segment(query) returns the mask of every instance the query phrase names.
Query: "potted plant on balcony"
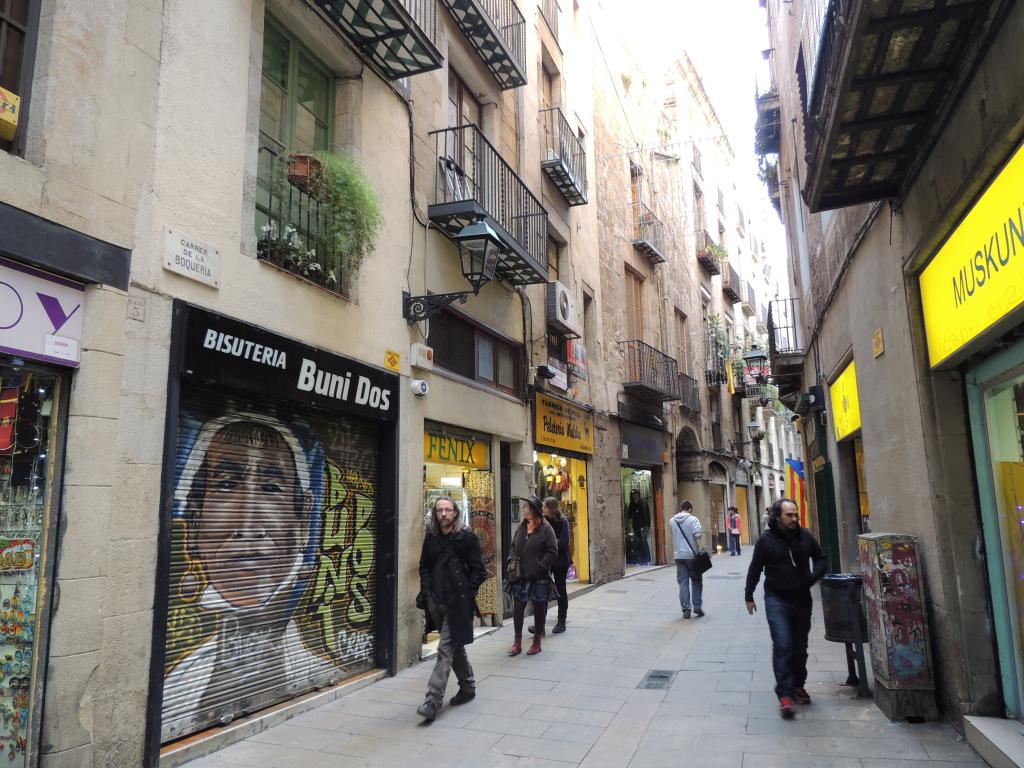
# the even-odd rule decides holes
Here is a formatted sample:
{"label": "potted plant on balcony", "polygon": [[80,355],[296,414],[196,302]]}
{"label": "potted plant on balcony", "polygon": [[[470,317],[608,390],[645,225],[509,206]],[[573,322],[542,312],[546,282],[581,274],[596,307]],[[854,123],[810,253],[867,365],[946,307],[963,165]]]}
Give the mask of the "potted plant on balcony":
{"label": "potted plant on balcony", "polygon": [[303,152],[295,152],[288,155],[288,179],[290,183],[298,187],[307,192],[319,176],[322,169],[322,163],[317,155]]}

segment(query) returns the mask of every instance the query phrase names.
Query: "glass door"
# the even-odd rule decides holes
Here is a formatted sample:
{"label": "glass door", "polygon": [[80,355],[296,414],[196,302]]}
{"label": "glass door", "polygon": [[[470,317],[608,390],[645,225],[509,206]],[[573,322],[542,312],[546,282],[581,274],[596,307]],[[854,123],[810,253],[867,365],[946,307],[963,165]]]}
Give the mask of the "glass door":
{"label": "glass door", "polygon": [[1024,634],[1024,344],[1018,346],[976,368],[968,377],[969,405],[982,511],[982,523],[988,556],[988,575],[992,597],[1002,680],[1008,717],[1021,718],[1024,689],[1022,682],[1022,638]]}

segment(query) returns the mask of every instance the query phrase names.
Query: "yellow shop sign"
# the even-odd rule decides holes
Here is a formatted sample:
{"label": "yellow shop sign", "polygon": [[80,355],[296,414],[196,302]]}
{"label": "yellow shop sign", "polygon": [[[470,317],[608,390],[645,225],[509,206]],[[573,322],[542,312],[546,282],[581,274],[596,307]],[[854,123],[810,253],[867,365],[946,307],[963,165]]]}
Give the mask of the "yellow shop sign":
{"label": "yellow shop sign", "polygon": [[920,283],[930,365],[935,367],[950,359],[987,330],[1022,306],[1024,297],[1024,152],[1023,145],[995,178],[921,274]]}
{"label": "yellow shop sign", "polygon": [[594,448],[593,416],[585,410],[560,399],[539,393],[536,395],[535,420],[535,442],[540,445],[585,454],[593,454]]}
{"label": "yellow shop sign", "polygon": [[0,88],[0,139],[11,141],[15,135],[20,115],[20,100],[19,96],[8,90]]}
{"label": "yellow shop sign", "polygon": [[490,469],[490,440],[480,436],[428,431],[424,433],[424,461],[428,463],[437,463],[460,466],[473,469],[486,470]]}
{"label": "yellow shop sign", "polygon": [[855,362],[851,361],[841,374],[830,386],[830,397],[835,435],[837,442],[850,435],[861,428],[861,418],[856,373]]}

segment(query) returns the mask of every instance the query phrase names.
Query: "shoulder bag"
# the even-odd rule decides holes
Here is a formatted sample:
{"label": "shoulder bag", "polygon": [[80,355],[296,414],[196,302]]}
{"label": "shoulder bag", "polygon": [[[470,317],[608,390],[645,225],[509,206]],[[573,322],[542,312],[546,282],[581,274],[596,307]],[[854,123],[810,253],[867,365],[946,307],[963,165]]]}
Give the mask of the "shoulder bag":
{"label": "shoulder bag", "polygon": [[698,550],[693,541],[687,534],[680,521],[677,520],[676,523],[691,549],[694,554],[694,564],[696,572],[701,575],[712,568],[711,558],[708,552],[702,548]]}

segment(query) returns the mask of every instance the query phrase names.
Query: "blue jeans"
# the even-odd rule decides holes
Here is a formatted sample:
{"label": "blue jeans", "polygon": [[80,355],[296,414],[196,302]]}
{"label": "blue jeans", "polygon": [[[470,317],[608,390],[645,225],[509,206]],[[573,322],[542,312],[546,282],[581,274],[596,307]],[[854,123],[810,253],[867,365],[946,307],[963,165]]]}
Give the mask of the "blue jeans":
{"label": "blue jeans", "polygon": [[702,576],[693,566],[693,559],[676,559],[677,575],[677,582],[679,586],[679,597],[681,609],[685,611],[691,611],[691,581],[692,583],[692,604],[694,609],[698,610],[702,609]]}
{"label": "blue jeans", "polygon": [[730,552],[733,555],[740,555],[741,553],[740,534],[736,534],[728,533]]}
{"label": "blue jeans", "polygon": [[786,600],[774,594],[765,594],[764,607],[772,639],[773,653],[772,658],[774,675],[776,680],[775,694],[779,697],[792,697],[795,689],[804,687],[807,676],[807,651],[813,603],[810,595]]}

